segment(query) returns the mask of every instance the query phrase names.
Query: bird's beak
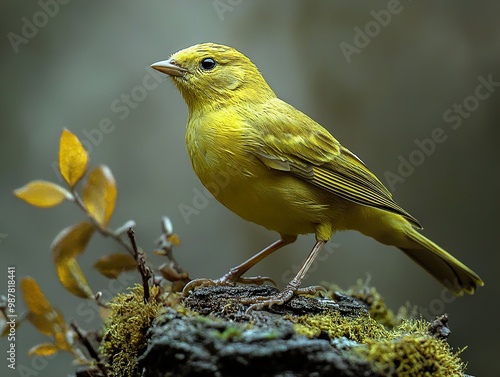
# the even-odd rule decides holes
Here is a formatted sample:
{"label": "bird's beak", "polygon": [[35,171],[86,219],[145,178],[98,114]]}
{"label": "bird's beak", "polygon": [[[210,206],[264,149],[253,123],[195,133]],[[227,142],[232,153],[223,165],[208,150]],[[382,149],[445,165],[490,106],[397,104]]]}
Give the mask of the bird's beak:
{"label": "bird's beak", "polygon": [[170,60],[160,61],[155,63],[151,65],[152,68],[158,70],[158,71],[174,77],[183,77],[188,71],[184,68],[183,68],[178,65],[172,59],[168,59]]}

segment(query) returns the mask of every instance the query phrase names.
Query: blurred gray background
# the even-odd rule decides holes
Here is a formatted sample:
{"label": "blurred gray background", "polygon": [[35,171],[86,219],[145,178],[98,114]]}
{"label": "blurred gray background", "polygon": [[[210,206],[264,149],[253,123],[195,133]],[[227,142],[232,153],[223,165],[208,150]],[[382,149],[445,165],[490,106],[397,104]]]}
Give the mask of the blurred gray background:
{"label": "blurred gray background", "polygon": [[[80,137],[90,151],[91,165],[106,164],[112,169],[118,185],[118,200],[112,227],[134,218],[138,242],[147,251],[151,251],[160,232],[160,216],[169,215],[183,243],[176,249],[178,261],[195,277],[217,277],[276,239],[278,235],[238,218],[210,197],[198,214],[185,219],[179,210],[181,203],[193,207],[195,192],[203,189],[191,168],[184,143],[187,109],[172,83],[165,81],[155,87],[149,65],[180,49],[207,40],[233,46],[250,57],[279,96],[317,120],[360,157],[393,190],[396,201],[425,224],[424,233],[476,271],[487,284],[473,296],[456,299],[402,253],[352,231],[338,234],[304,283],[315,284],[325,280],[347,287],[368,276],[393,310],[409,301],[418,306],[427,319],[448,312],[452,334],[449,340],[455,350],[469,347],[461,354],[471,375],[484,376],[493,373],[488,361],[498,355],[496,317],[490,318],[498,297],[498,197],[500,85],[478,88],[482,79],[500,83],[500,2],[444,1],[440,2],[266,1],[231,0],[209,1],[162,1],[42,2],[1,2],[1,77],[2,87],[0,227],[0,294],[7,291],[7,266],[16,266],[17,277],[34,276],[51,302],[84,328],[100,326],[94,306],[68,294],[58,282],[50,255],[50,243],[60,229],[83,219],[82,213],[70,202],[50,210],[36,209],[14,198],[11,191],[36,178],[61,182],[54,169],[61,130],[64,126]],[[69,354],[46,360],[25,355],[31,346],[49,340],[26,323],[17,332],[17,372],[5,367],[6,341],[1,339],[1,375],[64,376],[73,370]],[[251,275],[262,274],[274,277],[282,288],[301,263],[315,240],[305,235],[298,242],[273,255],[252,270]],[[100,255],[120,250],[112,241],[96,236],[80,261],[94,291],[102,290],[110,296],[136,281],[135,273],[112,283],[92,270],[91,265]],[[447,139],[425,156],[415,141],[431,138],[439,127]],[[402,160],[413,161],[414,169],[390,184],[387,177],[397,173]],[[99,132],[99,123],[106,117],[113,122],[111,133]],[[18,310],[25,308],[18,291]]]}

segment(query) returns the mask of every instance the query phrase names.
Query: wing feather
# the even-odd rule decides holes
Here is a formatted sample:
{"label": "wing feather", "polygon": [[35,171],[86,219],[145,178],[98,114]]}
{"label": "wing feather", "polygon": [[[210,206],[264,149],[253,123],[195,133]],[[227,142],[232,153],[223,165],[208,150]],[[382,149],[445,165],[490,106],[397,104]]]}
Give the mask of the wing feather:
{"label": "wing feather", "polygon": [[357,156],[344,147],[326,130],[306,115],[281,100],[276,98],[267,102],[258,117],[253,117],[252,127],[259,132],[261,141],[255,154],[266,166],[272,169],[288,172],[323,189],[347,200],[360,204],[377,208],[399,214],[404,217],[415,226],[421,228],[420,223],[393,200],[390,192]]}

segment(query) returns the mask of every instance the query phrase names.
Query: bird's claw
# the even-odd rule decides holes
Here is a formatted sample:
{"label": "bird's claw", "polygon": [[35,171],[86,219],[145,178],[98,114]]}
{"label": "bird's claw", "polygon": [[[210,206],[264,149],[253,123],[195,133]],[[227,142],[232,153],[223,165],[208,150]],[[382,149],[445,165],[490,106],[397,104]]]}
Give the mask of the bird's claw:
{"label": "bird's claw", "polygon": [[[182,291],[182,296],[184,297],[188,296],[191,291],[197,288],[212,286],[219,285],[224,285],[219,280],[221,279],[215,280],[204,278],[199,278],[197,279],[191,280],[190,282],[185,285]],[[227,284],[225,285],[229,285],[231,284]]]}
{"label": "bird's claw", "polygon": [[292,298],[294,294],[293,290],[289,289],[284,289],[284,290],[274,295],[270,296],[258,296],[252,297],[242,301],[243,304],[250,304],[250,306],[246,309],[245,313],[248,314],[255,310],[259,311],[267,307],[270,308],[274,305],[282,305],[288,301]]}
{"label": "bird's claw", "polygon": [[319,293],[326,293],[327,289],[321,286],[312,286],[301,288],[295,288],[291,286],[287,286],[284,290],[274,295],[270,296],[257,296],[245,299],[240,302],[243,304],[250,304],[250,306],[246,309],[245,313],[248,314],[255,310],[259,311],[267,307],[270,308],[275,305],[282,305],[290,300],[295,295],[300,295],[304,294],[309,295],[315,295]]}

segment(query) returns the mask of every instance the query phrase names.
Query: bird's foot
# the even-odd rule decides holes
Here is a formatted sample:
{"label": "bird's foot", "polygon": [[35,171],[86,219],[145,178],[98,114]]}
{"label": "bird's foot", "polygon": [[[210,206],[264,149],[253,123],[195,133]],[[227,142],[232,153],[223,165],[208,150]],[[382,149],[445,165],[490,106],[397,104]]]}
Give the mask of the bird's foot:
{"label": "bird's foot", "polygon": [[[197,278],[199,279],[194,279],[185,285],[182,291],[182,296],[184,297],[188,296],[191,291],[197,288],[199,288],[218,285],[218,280],[214,280],[205,278]],[[229,285],[231,284],[226,284]]]}
{"label": "bird's foot", "polygon": [[203,287],[212,286],[235,286],[236,283],[247,284],[261,285],[265,283],[265,282],[269,282],[275,286],[277,285],[272,278],[259,276],[253,277],[240,277],[233,275],[231,271],[226,274],[220,278],[215,280],[204,278],[195,279],[186,284],[183,289],[182,294],[185,298],[192,290]]}
{"label": "bird's foot", "polygon": [[294,295],[300,295],[304,294],[309,295],[316,295],[319,293],[326,293],[327,291],[325,287],[319,286],[312,286],[301,288],[297,288],[292,285],[288,285],[284,290],[271,296],[255,296],[241,301],[242,304],[251,304],[246,310],[247,315],[252,311],[257,310],[261,310],[267,307],[270,308],[274,305],[282,305],[291,300]]}

